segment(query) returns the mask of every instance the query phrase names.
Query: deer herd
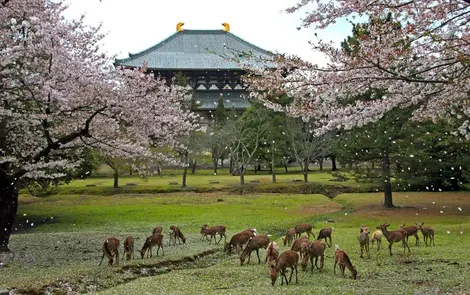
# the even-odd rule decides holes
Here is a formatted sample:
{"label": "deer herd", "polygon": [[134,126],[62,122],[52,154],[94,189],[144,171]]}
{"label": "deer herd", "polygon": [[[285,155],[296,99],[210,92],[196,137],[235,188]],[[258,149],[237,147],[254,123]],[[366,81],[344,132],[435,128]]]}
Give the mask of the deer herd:
{"label": "deer herd", "polygon": [[[255,251],[258,259],[258,263],[262,263],[259,254],[259,249],[266,249],[266,257],[264,261],[268,266],[272,285],[276,282],[278,276],[281,276],[281,285],[291,283],[295,271],[296,284],[298,282],[297,269],[299,262],[303,271],[307,269],[309,260],[311,265],[311,273],[315,266],[318,270],[322,270],[324,265],[325,249],[332,247],[332,235],[333,229],[329,227],[322,228],[316,238],[312,230],[313,226],[309,224],[303,223],[288,229],[282,239],[284,246],[290,246],[289,250],[279,253],[279,245],[270,239],[269,235],[257,234],[256,228],[249,228],[232,236],[228,243],[226,237],[226,227],[222,225],[216,226],[203,225],[200,232],[201,236],[200,241],[208,241],[210,245],[213,239],[215,244],[219,244],[224,237],[224,251],[231,255],[234,251],[239,255],[241,267],[245,262],[250,263],[251,253]],[[364,258],[364,252],[370,259],[370,244],[377,243],[377,252],[382,248],[381,243],[383,237],[389,242],[389,253],[392,257],[392,245],[400,241],[404,252],[409,251],[408,238],[412,235],[415,239],[415,246],[419,245],[418,231],[421,231],[426,246],[434,246],[434,228],[417,222],[415,226],[400,225],[398,230],[388,230],[389,223],[378,225],[372,235],[369,227],[361,225],[358,237],[360,249],[360,257]],[[147,237],[140,251],[141,258],[152,257],[152,247],[157,246],[157,257],[161,248],[161,255],[164,256],[163,241],[163,229],[160,225],[153,229],[151,236]],[[342,276],[344,277],[346,267],[351,273],[353,278],[357,279],[357,270],[352,264],[346,252],[335,244],[334,259],[334,275],[338,264]],[[105,240],[102,246],[103,255],[99,264],[100,266],[105,256],[107,257],[110,265],[118,265],[120,240],[113,237]],[[172,225],[169,229],[169,240],[168,245],[185,244],[186,238],[178,227]],[[130,260],[134,258],[134,239],[131,235],[124,240],[124,246],[122,259]],[[290,270],[289,280],[286,274]],[[306,232],[306,236],[300,236]],[[312,235],[313,240],[309,240]]]}

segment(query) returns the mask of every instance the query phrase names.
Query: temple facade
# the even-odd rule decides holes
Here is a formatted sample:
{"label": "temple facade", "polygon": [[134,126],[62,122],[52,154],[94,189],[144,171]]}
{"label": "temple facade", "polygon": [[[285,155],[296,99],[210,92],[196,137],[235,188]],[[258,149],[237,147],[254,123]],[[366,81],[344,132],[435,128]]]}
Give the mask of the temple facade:
{"label": "temple facade", "polygon": [[[219,99],[223,99],[224,107],[242,111],[250,105],[247,95],[246,87],[241,80],[241,76],[245,73],[234,59],[244,59],[244,54],[264,58],[270,58],[272,53],[248,42],[230,32],[230,26],[226,23],[222,24],[225,29],[217,30],[183,30],[183,23],[177,23],[177,32],[164,40],[149,48],[134,54],[129,53],[129,58],[115,59],[115,66],[120,66],[128,68],[141,67],[145,62],[148,66],[148,71],[152,72],[157,77],[163,77],[170,80],[177,75],[184,78],[187,83],[186,87],[192,91],[193,101],[197,104],[196,110],[206,117],[213,116],[212,112],[216,109]],[[235,57],[233,59],[227,57]]]}

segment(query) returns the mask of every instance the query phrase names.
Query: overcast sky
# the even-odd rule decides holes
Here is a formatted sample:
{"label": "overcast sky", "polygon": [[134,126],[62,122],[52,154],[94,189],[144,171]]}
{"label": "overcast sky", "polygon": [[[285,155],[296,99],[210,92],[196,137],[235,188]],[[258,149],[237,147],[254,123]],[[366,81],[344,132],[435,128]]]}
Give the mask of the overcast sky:
{"label": "overcast sky", "polygon": [[[104,48],[107,52],[120,58],[127,57],[129,52],[134,53],[144,50],[158,43],[176,32],[176,23],[185,22],[184,29],[223,29],[221,23],[226,22],[230,24],[230,32],[247,41],[267,50],[298,55],[303,58],[313,62],[322,62],[322,57],[312,52],[308,41],[315,39],[313,28],[296,30],[301,23],[300,19],[305,12],[300,12],[293,14],[287,14],[281,11],[298,1],[292,0],[197,0],[125,0],[68,0],[70,7],[67,13],[67,17],[75,18],[84,13],[88,24],[96,25],[102,22],[104,32],[109,33],[105,40]],[[347,22],[341,22],[323,32],[318,31],[319,36],[326,40],[332,40],[337,43],[343,40],[351,31]]]}

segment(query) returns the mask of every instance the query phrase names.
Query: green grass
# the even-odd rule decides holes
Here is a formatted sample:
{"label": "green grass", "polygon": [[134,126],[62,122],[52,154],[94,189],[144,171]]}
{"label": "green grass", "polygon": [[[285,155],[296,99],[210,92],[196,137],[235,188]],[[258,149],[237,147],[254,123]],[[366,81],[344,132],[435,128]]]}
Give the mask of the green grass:
{"label": "green grass", "polygon": [[[59,195],[41,199],[21,195],[19,216],[22,222],[47,222],[25,233],[13,235],[11,239],[11,253],[0,255],[0,261],[5,261],[8,266],[0,269],[0,288],[14,288],[45,293],[46,285],[52,293],[65,294],[68,286],[76,291],[94,293],[101,290],[103,294],[152,294],[157,293],[180,294],[310,294],[317,293],[342,294],[468,294],[470,283],[466,278],[470,275],[470,259],[466,247],[470,241],[470,193],[394,193],[395,209],[383,209],[381,205],[383,195],[378,193],[358,194],[343,194],[333,199],[318,195],[278,194],[234,195],[223,193],[196,194],[188,192],[171,194],[145,195],[137,194],[106,196],[78,195]],[[182,263],[176,261],[212,250],[220,250],[222,246],[199,241],[199,229],[203,223],[227,225],[229,238],[233,234],[248,227],[256,227],[259,233],[269,233],[278,244],[285,230],[300,222],[309,222],[315,225],[315,234],[323,226],[333,226],[333,244],[337,244],[347,252],[359,272],[358,281],[352,280],[348,271],[345,279],[333,274],[333,248],[327,248],[324,271],[299,272],[299,284],[271,286],[267,268],[264,264],[258,265],[255,253],[250,265],[241,266],[236,255],[228,256],[221,252],[193,261]],[[99,266],[101,242],[112,235],[122,240],[131,233],[136,239],[136,248],[140,248],[144,239],[158,223],[167,228],[172,224],[178,224],[188,238],[187,245],[165,247],[165,256],[120,263],[140,272],[135,274],[126,268]],[[412,224],[423,221],[436,228],[436,247],[414,246],[414,238],[410,237],[411,253],[405,255],[398,244],[393,245],[394,256],[390,257],[387,249],[371,251],[371,258],[359,259],[358,231],[362,223],[373,228],[384,222],[390,222],[393,229],[402,223]],[[151,268],[161,274],[147,277]],[[167,261],[175,262],[161,267],[154,266]],[[328,218],[334,219],[335,223],[325,223]],[[281,245],[281,251],[289,248]],[[264,259],[264,250],[259,254]]]}

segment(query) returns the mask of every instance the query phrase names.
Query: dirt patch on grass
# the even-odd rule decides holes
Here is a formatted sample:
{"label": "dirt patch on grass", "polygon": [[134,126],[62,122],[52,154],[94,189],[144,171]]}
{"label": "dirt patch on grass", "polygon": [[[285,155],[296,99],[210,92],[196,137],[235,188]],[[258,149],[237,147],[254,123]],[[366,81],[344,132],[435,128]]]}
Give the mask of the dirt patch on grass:
{"label": "dirt patch on grass", "polygon": [[297,213],[295,214],[304,215],[317,215],[324,214],[341,211],[341,207],[337,207],[321,205],[317,205],[319,206],[313,206],[303,207],[295,212]]}

